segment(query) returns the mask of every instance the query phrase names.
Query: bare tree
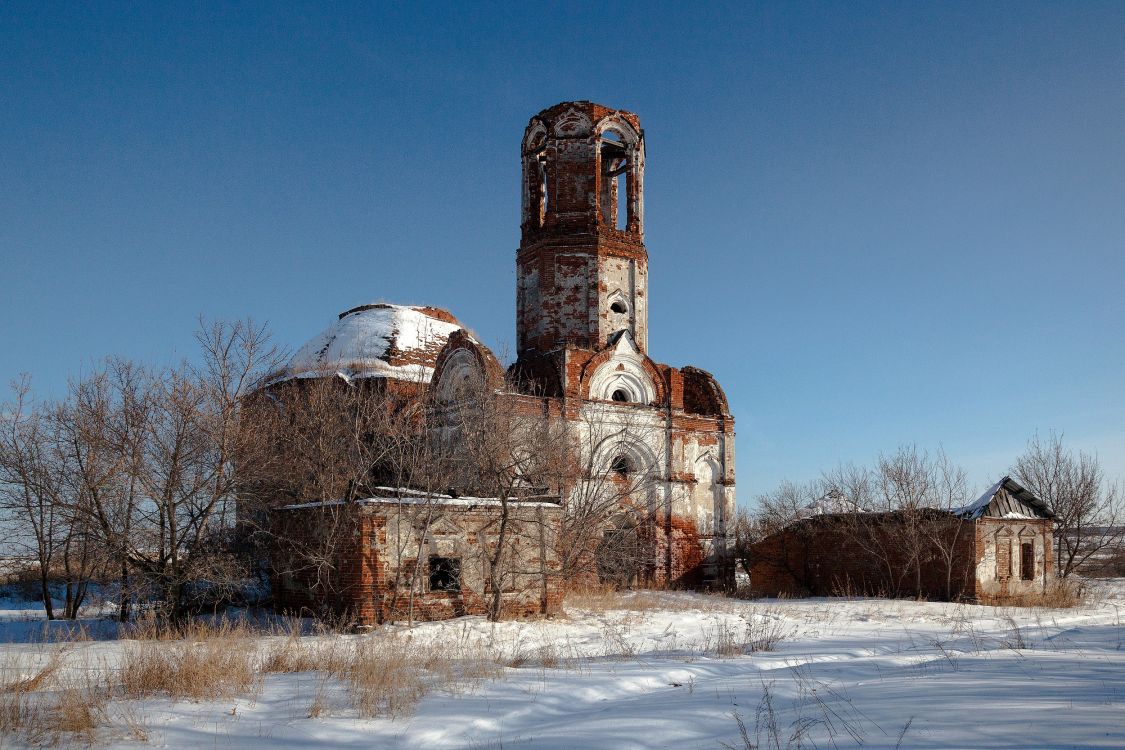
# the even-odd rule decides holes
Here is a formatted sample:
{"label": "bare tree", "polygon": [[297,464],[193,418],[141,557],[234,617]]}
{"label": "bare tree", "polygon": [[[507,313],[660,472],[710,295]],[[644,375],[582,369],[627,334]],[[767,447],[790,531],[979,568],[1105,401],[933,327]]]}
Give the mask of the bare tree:
{"label": "bare tree", "polygon": [[1052,433],[1045,438],[1037,434],[1030,439],[1026,449],[1016,460],[1010,471],[1015,479],[1049,505],[1055,514],[1055,537],[1057,574],[1061,577],[1067,577],[1097,556],[1120,546],[1125,538],[1125,497],[1121,485],[1107,480],[1096,455],[1066,448],[1061,434]]}
{"label": "bare tree", "polygon": [[144,497],[140,468],[144,460],[146,428],[151,414],[154,372],[126,360],[111,358],[100,368],[84,378],[70,381],[66,403],[58,412],[59,444],[68,466],[67,479],[72,499],[67,503],[71,513],[96,535],[99,547],[118,578],[118,619],[123,622],[129,619],[133,601],[146,594],[144,579],[132,577],[133,523]]}
{"label": "bare tree", "polygon": [[118,562],[122,584],[120,616],[127,618],[131,592],[143,589],[156,598],[158,614],[169,622],[179,622],[188,613],[189,597],[205,589],[211,598],[224,596],[242,572],[231,545],[235,514],[236,468],[246,447],[240,440],[241,398],[248,386],[276,363],[276,352],[263,328],[248,322],[205,326],[198,335],[203,354],[200,366],[184,364],[152,372],[123,361],[111,361],[104,369],[71,386],[70,411],[64,422],[68,454],[76,469],[72,476],[76,491],[70,506],[77,519],[97,532],[103,546]]}
{"label": "bare tree", "polygon": [[4,409],[0,424],[0,508],[6,517],[6,524],[14,531],[13,546],[26,552],[29,560],[37,569],[46,614],[49,620],[58,615],[53,605],[50,583],[57,582],[62,585],[64,603],[62,617],[73,619],[84,601],[90,580],[105,561],[103,546],[97,543],[87,518],[79,510],[89,499],[88,488],[79,478],[81,467],[75,462],[68,441],[74,404],[69,400],[60,404],[35,401],[31,396],[29,379],[25,377],[13,384],[13,402]]}
{"label": "bare tree", "polygon": [[800,521],[809,517],[818,500],[824,494],[820,482],[802,483],[784,482],[774,490],[756,497],[756,506],[753,512],[740,511],[735,524],[735,554],[748,575],[755,564],[765,563],[785,572],[799,585],[807,587],[810,579],[806,557],[803,553],[811,530],[808,524]]}
{"label": "bare tree", "polygon": [[[954,580],[958,571],[970,571],[970,566],[966,564],[967,545],[971,540],[973,525],[962,511],[973,499],[970,493],[966,474],[963,468],[953,463],[944,451],[939,451],[928,467],[931,477],[929,483],[930,494],[927,500],[927,505],[939,512],[925,516],[921,529],[923,538],[929,545],[936,563],[940,565],[943,573],[946,599],[953,599],[959,591],[958,581]],[[968,585],[968,581],[962,580],[961,585]]]}
{"label": "bare tree", "polygon": [[242,440],[242,398],[249,386],[277,364],[277,353],[264,329],[248,322],[202,326],[198,338],[203,353],[199,364],[151,370],[114,358],[84,377],[70,382],[66,400],[57,405],[29,405],[27,382],[17,385],[15,406],[5,410],[0,433],[0,492],[10,513],[16,508],[35,542],[49,615],[53,615],[45,578],[58,569],[66,583],[66,616],[74,616],[84,596],[86,584],[95,566],[112,566],[120,584],[119,617],[126,620],[136,593],[154,596],[161,615],[176,622],[186,613],[187,588],[208,588],[212,595],[229,588],[240,572],[231,544],[235,507],[237,467],[254,465],[257,443]]}
{"label": "bare tree", "polygon": [[768,536],[759,522],[754,512],[747,508],[739,507],[732,522],[731,527],[733,538],[732,551],[736,565],[740,565],[746,575],[750,575],[754,562],[754,547]]}
{"label": "bare tree", "polygon": [[[559,491],[557,483],[564,472],[562,466],[570,455],[571,439],[565,420],[542,409],[542,400],[517,395],[500,384],[491,383],[482,376],[466,379],[451,398],[435,403],[432,436],[443,448],[439,452],[449,464],[447,475],[456,486],[469,493],[495,500],[496,508],[486,527],[478,531],[487,578],[487,616],[494,621],[501,619],[505,580],[530,573],[548,574],[542,567],[537,571],[522,571],[514,565],[513,545],[517,537],[513,522],[514,505],[520,498]],[[536,543],[546,543],[543,536]]]}
{"label": "bare tree", "polygon": [[[243,527],[251,531],[258,547],[273,560],[274,574],[283,581],[300,582],[321,605],[318,613],[341,615],[330,604],[340,598],[342,556],[351,548],[353,532],[362,519],[362,501],[373,496],[397,499],[395,531],[386,538],[396,560],[406,558],[409,544],[421,545],[435,516],[433,497],[450,486],[445,463],[436,452],[441,446],[427,439],[429,413],[423,400],[424,381],[347,379],[339,375],[287,381],[259,388],[252,396],[245,430],[266,446],[255,476],[243,471],[241,518]],[[399,610],[399,596],[405,594],[407,619],[412,621],[420,565],[409,571],[394,565],[392,578],[387,581],[390,597],[385,617],[392,620]],[[300,514],[296,528],[278,508],[293,504],[314,507],[316,512]]]}
{"label": "bare tree", "polygon": [[880,455],[871,469],[849,465],[824,474],[823,485],[853,503],[854,509],[840,514],[835,524],[845,543],[854,546],[868,562],[871,575],[858,583],[891,596],[920,595],[927,590],[935,572],[941,572],[946,595],[952,597],[958,588],[957,571],[964,569],[962,558],[967,522],[957,511],[969,502],[964,472],[952,463],[942,451],[933,456],[912,445],[902,446],[894,453]]}

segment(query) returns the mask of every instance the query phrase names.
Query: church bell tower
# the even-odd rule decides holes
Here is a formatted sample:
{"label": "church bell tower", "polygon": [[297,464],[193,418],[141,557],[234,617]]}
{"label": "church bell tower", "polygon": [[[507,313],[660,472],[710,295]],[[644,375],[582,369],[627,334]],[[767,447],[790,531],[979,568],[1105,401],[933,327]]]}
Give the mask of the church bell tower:
{"label": "church bell tower", "polygon": [[517,255],[517,335],[519,354],[554,352],[568,345],[597,351],[622,332],[628,332],[642,353],[647,350],[647,253],[644,243],[644,133],[635,114],[586,101],[560,103],[533,116],[526,128],[521,149],[523,172],[521,242]]}

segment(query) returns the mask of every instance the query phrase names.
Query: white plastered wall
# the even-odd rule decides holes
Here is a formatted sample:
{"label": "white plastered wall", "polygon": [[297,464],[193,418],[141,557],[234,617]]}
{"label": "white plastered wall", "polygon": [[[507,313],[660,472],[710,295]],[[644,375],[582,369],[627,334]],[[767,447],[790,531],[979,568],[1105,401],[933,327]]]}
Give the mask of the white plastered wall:
{"label": "white plastered wall", "polygon": [[[637,453],[651,456],[653,476],[653,497],[648,503],[651,509],[692,520],[698,530],[707,557],[713,560],[726,556],[728,549],[727,535],[735,512],[735,490],[733,484],[733,443],[724,434],[683,432],[672,429],[669,415],[662,409],[640,407],[655,397],[655,387],[643,365],[643,358],[627,335],[620,338],[610,359],[591,376],[590,397],[599,401],[584,405],[579,426],[580,441],[586,451],[594,451],[598,460],[584,465],[605,469],[618,453],[635,453],[630,447],[639,444]],[[628,389],[637,403],[618,404],[609,400],[616,387]],[[589,452],[582,459],[589,463]]]}
{"label": "white plastered wall", "polygon": [[[606,257],[600,260],[599,279],[599,339],[604,343],[613,334],[622,330],[629,330],[642,351],[647,349],[647,266],[645,262],[627,258]],[[610,307],[616,299],[622,301],[628,309],[625,313],[614,313]]]}

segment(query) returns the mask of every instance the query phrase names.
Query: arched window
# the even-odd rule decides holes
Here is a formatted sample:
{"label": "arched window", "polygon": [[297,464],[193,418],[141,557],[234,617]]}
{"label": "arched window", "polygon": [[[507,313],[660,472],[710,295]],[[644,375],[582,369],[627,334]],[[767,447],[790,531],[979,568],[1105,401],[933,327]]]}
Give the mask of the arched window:
{"label": "arched window", "polygon": [[617,389],[612,392],[611,396],[611,400],[617,402],[626,402],[630,401],[629,394],[623,389]]}
{"label": "arched window", "polygon": [[537,177],[539,188],[538,225],[541,227],[545,225],[547,214],[549,207],[549,193],[547,177],[546,160],[544,155],[541,152],[535,159],[535,164],[537,168]]}
{"label": "arched window", "polygon": [[546,159],[546,129],[539,123],[527,137],[524,148],[525,190],[525,199],[524,204],[525,218],[532,226],[541,227],[545,225],[550,201]]}
{"label": "arched window", "polygon": [[654,403],[658,397],[657,384],[646,368],[643,356],[637,352],[628,336],[620,336],[617,341],[617,348],[612,357],[598,365],[589,380],[589,397],[594,400],[605,401],[615,401],[618,397],[613,396],[616,391],[622,391],[627,397],[625,401],[632,404],[648,405]]}
{"label": "arched window", "polygon": [[609,225],[619,230],[627,230],[629,223],[630,191],[629,176],[629,147],[622,135],[614,130],[606,130],[601,135],[599,152],[601,163],[602,181],[600,201],[604,220]]}
{"label": "arched window", "polygon": [[459,349],[452,354],[443,365],[436,388],[438,400],[443,403],[452,403],[474,395],[474,391],[478,390],[483,383],[483,374],[474,356],[468,351],[464,349]]}
{"label": "arched window", "polygon": [[617,314],[622,314],[627,313],[628,310],[626,304],[621,300],[619,299],[612,302],[610,306],[611,311]]}

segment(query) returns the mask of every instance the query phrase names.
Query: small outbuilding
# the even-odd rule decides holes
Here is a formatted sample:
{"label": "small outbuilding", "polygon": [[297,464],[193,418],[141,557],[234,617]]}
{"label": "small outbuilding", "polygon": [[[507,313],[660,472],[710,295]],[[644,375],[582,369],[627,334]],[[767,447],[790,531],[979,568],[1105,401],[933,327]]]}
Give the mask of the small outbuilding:
{"label": "small outbuilding", "polygon": [[1018,604],[1044,593],[1053,575],[1053,512],[1041,499],[1006,475],[969,505],[949,510],[922,508],[909,511],[869,512],[826,512],[799,519],[751,546],[750,584],[753,591],[768,596],[860,594],[890,596],[915,596],[935,600],[960,600],[991,604]]}
{"label": "small outbuilding", "polygon": [[330,615],[362,626],[407,620],[439,620],[470,614],[487,614],[495,575],[501,592],[501,615],[507,618],[557,613],[563,598],[554,543],[562,511],[557,498],[527,498],[507,500],[428,494],[388,488],[386,495],[349,503],[319,502],[283,506],[270,512],[276,536],[288,542],[275,550],[273,590],[275,607],[279,612]]}

